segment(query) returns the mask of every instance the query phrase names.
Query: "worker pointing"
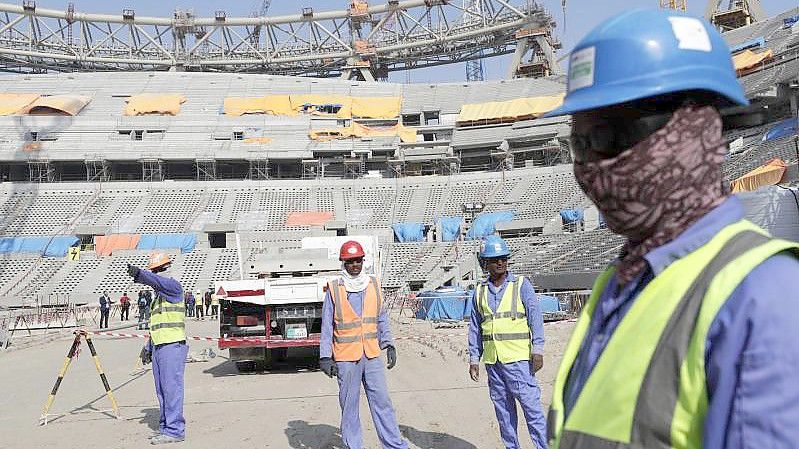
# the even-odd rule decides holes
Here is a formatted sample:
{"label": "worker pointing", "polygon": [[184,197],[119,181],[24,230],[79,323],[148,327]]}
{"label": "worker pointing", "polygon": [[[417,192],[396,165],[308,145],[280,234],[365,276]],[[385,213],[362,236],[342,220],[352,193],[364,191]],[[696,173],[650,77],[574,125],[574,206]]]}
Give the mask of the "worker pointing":
{"label": "worker pointing", "polygon": [[156,445],[183,441],[185,437],[185,420],[183,414],[184,384],[184,371],[188,347],[186,343],[185,324],[185,308],[181,283],[168,276],[171,263],[169,256],[163,253],[155,253],[150,256],[147,268],[151,271],[142,270],[132,265],[128,265],[128,273],[135,281],[152,287],[155,293],[150,308],[149,330],[150,338],[142,353],[142,361],[146,363],[152,360],[156,392],[160,408],[159,433],[150,438],[151,444]]}
{"label": "worker pointing", "polygon": [[723,134],[722,108],[749,104],[733,69],[727,43],[707,21],[670,10],[630,10],[606,21],[577,44],[571,55],[567,93],[563,105],[550,115],[573,115],[571,146],[576,181],[601,212],[609,228],[628,239],[618,258],[597,280],[568,345],[556,377],[549,419],[551,448],[685,448],[726,449],[795,447],[799,441],[799,389],[795,380],[799,355],[799,264],[796,243],[775,239],[745,218],[741,200],[729,194],[720,169],[728,150]]}
{"label": "worker pointing", "polygon": [[546,423],[540,399],[541,393],[534,374],[543,367],[543,348],[544,344],[543,317],[540,306],[530,281],[524,277],[509,273],[507,264],[510,251],[505,241],[497,236],[489,236],[482,245],[480,253],[481,262],[489,275],[477,288],[471,312],[468,340],[469,344],[470,364],[469,370],[472,380],[479,381],[479,359],[484,361],[488,377],[489,395],[494,404],[503,443],[507,449],[520,449],[517,431],[518,422],[516,400],[520,403],[527,424],[528,430],[537,449],[547,449]]}
{"label": "worker pointing", "polygon": [[407,443],[401,436],[387,388],[384,366],[380,356],[381,350],[386,350],[388,370],[396,365],[396,352],[390,332],[387,313],[382,309],[383,297],[379,283],[375,277],[366,275],[363,270],[365,253],[361,245],[353,240],[343,243],[339,255],[343,266],[340,278],[329,283],[323,305],[320,350],[320,368],[330,377],[336,376],[339,384],[339,400],[342,413],[341,432],[344,443],[348,449],[363,449],[363,439],[359,413],[360,391],[363,384],[373,421],[382,447],[392,449],[407,449]]}

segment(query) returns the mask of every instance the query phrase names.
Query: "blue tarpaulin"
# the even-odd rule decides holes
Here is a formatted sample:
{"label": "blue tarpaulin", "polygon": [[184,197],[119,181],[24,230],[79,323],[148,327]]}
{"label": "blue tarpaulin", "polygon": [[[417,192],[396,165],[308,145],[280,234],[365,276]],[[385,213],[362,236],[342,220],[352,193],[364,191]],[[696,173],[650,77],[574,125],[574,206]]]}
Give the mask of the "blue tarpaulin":
{"label": "blue tarpaulin", "polygon": [[461,230],[461,226],[463,222],[462,217],[444,217],[439,219],[440,226],[442,234],[442,241],[449,242],[457,240],[460,235]]}
{"label": "blue tarpaulin", "polygon": [[558,298],[550,296],[544,295],[537,295],[537,297],[540,302],[541,309],[543,313],[552,312],[556,312],[560,311],[560,303]]}
{"label": "blue tarpaulin", "polygon": [[178,248],[184,253],[192,252],[197,242],[196,234],[187,233],[176,233],[174,234],[142,234],[137,249],[142,250],[165,249],[174,249]]}
{"label": "blue tarpaulin", "polygon": [[57,236],[55,237],[10,237],[0,238],[0,253],[39,253],[49,257],[65,257],[69,247],[77,245],[80,241],[78,237],[74,236]]}
{"label": "blue tarpaulin", "polygon": [[408,242],[415,242],[424,241],[424,225],[421,223],[416,223],[410,222],[408,223],[396,223],[392,225],[396,241],[401,243]]}
{"label": "blue tarpaulin", "polygon": [[419,309],[416,314],[416,318],[420,319],[436,321],[445,320],[462,320],[470,314],[471,306],[470,293],[460,289],[448,289],[437,291],[428,291],[420,293],[417,297],[421,301]]}
{"label": "blue tarpaulin", "polygon": [[763,136],[762,141],[765,142],[797,134],[799,130],[799,121],[795,116],[777,123],[766,132]]}
{"label": "blue tarpaulin", "polygon": [[583,210],[577,209],[564,209],[560,211],[560,215],[562,219],[564,224],[573,223],[579,222],[579,221],[583,220],[584,215]]}
{"label": "blue tarpaulin", "polygon": [[502,212],[482,213],[475,218],[470,229],[469,229],[465,237],[469,240],[480,239],[487,237],[495,232],[496,224],[502,222],[512,221],[514,217],[514,211],[500,211]]}
{"label": "blue tarpaulin", "polygon": [[730,53],[736,53],[748,49],[758,48],[765,47],[765,39],[762,37],[758,37],[760,38],[753,39],[734,46],[730,48]]}
{"label": "blue tarpaulin", "polygon": [[791,16],[784,18],[783,19],[783,28],[790,28],[796,24],[799,20],[799,15],[794,15],[796,16]]}

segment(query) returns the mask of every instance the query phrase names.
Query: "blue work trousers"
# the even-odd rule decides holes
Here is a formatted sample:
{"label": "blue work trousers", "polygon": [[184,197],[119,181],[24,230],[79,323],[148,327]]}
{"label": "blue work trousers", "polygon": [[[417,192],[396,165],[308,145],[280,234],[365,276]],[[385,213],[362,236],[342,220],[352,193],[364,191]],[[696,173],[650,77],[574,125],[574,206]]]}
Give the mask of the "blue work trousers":
{"label": "blue work trousers", "polygon": [[532,372],[530,361],[521,361],[505,364],[500,362],[485,365],[488,376],[489,393],[494,405],[499,425],[501,437],[506,449],[520,449],[517,431],[518,422],[516,400],[520,403],[533,442],[537,449],[547,449],[546,428],[546,419],[542,410],[540,389]]}
{"label": "blue work trousers", "polygon": [[407,449],[407,444],[400,434],[395,414],[388,392],[385,374],[384,360],[380,357],[369,359],[364,356],[359,362],[337,362],[339,389],[339,400],[342,411],[341,426],[342,438],[347,449],[363,449],[363,441],[359,410],[361,384],[363,385],[374,424],[380,441],[384,449]]}
{"label": "blue work trousers", "polygon": [[186,359],[189,347],[184,343],[171,343],[153,347],[152,362],[152,369],[155,381],[155,388],[160,407],[159,430],[161,434],[173,437],[180,438],[185,436],[185,420],[183,414],[184,386],[184,372]]}

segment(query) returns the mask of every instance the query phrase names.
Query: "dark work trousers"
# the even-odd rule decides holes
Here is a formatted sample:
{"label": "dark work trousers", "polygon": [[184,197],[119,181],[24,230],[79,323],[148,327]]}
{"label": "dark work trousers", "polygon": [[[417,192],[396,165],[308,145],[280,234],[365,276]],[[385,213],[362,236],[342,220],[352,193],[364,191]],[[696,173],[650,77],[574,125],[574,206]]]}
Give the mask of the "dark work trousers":
{"label": "dark work trousers", "polygon": [[100,313],[100,328],[107,328],[108,326],[108,321],[109,317],[110,309],[101,310]]}

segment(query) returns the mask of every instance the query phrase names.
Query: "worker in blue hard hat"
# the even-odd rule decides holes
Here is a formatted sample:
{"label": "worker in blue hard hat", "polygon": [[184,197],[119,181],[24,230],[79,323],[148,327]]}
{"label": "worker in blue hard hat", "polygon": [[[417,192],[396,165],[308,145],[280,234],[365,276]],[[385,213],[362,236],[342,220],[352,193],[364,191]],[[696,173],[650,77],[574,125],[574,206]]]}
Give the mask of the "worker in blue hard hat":
{"label": "worker in blue hard hat", "polygon": [[799,263],[796,258],[797,244],[772,238],[764,230],[745,220],[742,203],[729,193],[720,168],[728,150],[722,134],[722,111],[729,106],[747,106],[747,99],[736,77],[726,42],[708,22],[685,14],[662,10],[630,10],[598,26],[577,44],[570,57],[567,95],[562,106],[549,115],[572,115],[571,148],[575,177],[586,195],[595,203],[611,230],[628,238],[618,258],[597,280],[568,345],[556,378],[549,418],[550,446],[554,448],[701,448],[795,447],[799,439],[799,390],[794,378],[799,351]]}
{"label": "worker in blue hard hat", "polygon": [[479,363],[482,358],[486,368],[490,397],[493,402],[499,425],[500,435],[506,449],[520,448],[517,431],[517,400],[521,406],[529,432],[537,449],[547,449],[546,424],[541,402],[541,393],[534,374],[543,367],[543,349],[544,343],[543,316],[531,282],[523,276],[516,276],[508,270],[509,247],[503,239],[497,236],[490,236],[483,242],[479,255],[482,266],[488,273],[488,277],[477,285],[471,312],[468,338],[470,361],[469,371],[471,379],[477,383],[479,379]]}

